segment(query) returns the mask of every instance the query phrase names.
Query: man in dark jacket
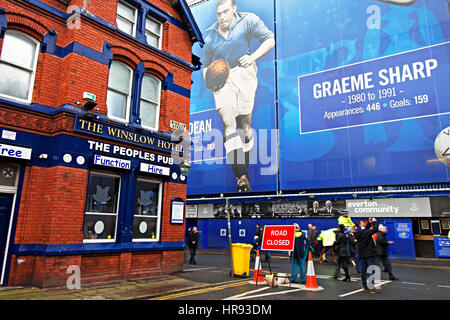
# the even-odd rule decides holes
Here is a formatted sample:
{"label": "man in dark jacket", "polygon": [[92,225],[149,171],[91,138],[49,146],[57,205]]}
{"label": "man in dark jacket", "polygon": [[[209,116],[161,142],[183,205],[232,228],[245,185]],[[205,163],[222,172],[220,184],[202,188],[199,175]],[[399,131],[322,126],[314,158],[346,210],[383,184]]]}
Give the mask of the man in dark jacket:
{"label": "man in dark jacket", "polygon": [[381,292],[375,288],[369,289],[367,285],[367,270],[369,266],[376,265],[376,255],[375,242],[372,236],[377,233],[378,229],[378,223],[375,218],[369,218],[369,221],[361,221],[361,228],[355,231],[355,238],[357,242],[359,250],[359,260],[361,267],[361,277],[365,293],[366,292],[375,293]]}
{"label": "man in dark jacket", "polygon": [[336,267],[336,271],[334,277],[337,280],[341,267],[345,273],[345,277],[342,281],[351,281],[348,268],[347,262],[348,256],[347,243],[348,241],[347,236],[345,233],[345,229],[344,225],[339,225],[337,230],[335,243],[334,243],[336,255],[338,256],[338,264]]}
{"label": "man in dark jacket", "polygon": [[386,236],[387,231],[387,227],[383,226],[379,226],[379,230],[377,234],[376,247],[378,262],[379,264],[382,263],[384,267],[386,272],[388,272],[390,281],[391,280],[398,280],[398,278],[396,278],[392,272],[392,268],[388,255],[388,246],[394,242],[390,241],[387,241]]}
{"label": "man in dark jacket", "polygon": [[319,235],[319,231],[317,230],[316,226],[312,225],[313,224],[308,224],[308,240],[310,245],[313,249],[314,250],[313,255],[317,257],[319,257],[318,247],[319,243],[318,239],[317,239]]}
{"label": "man in dark jacket", "polygon": [[191,228],[190,227],[186,233],[187,238],[188,236],[188,246],[190,250],[191,257],[190,258],[189,263],[192,264],[196,265],[195,256],[198,245],[199,236],[198,232],[197,227],[193,227],[191,231]]}
{"label": "man in dark jacket", "polygon": [[292,274],[292,283],[298,283],[297,274],[300,273],[300,283],[306,283],[305,266],[305,257],[306,259],[305,250],[305,243],[306,237],[300,229],[298,224],[294,223],[295,229],[295,234],[294,249],[291,254]]}
{"label": "man in dark jacket", "polygon": [[[257,246],[261,246],[262,244],[263,237],[264,233],[264,227],[257,223],[256,226],[256,233],[254,238],[257,245]],[[261,255],[263,252],[265,256],[263,261],[266,262],[268,262],[271,256],[269,252],[270,251],[264,250],[266,251],[261,251]],[[256,238],[257,236],[257,240]]]}
{"label": "man in dark jacket", "polygon": [[[361,274],[361,269],[359,261],[359,254],[357,244],[357,242],[355,238],[355,232],[357,228],[356,224],[348,234],[349,253],[348,258],[349,258],[349,262],[353,264],[356,268],[358,274]],[[351,258],[352,259],[354,260],[352,262]]]}

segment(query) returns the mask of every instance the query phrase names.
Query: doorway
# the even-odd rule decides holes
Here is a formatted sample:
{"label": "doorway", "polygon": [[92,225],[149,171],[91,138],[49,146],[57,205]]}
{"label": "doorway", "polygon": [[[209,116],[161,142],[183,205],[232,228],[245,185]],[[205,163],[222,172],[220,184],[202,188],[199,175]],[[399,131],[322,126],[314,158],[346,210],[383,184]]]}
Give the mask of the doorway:
{"label": "doorway", "polygon": [[2,275],[3,273],[5,260],[5,256],[7,244],[9,230],[9,226],[11,218],[13,203],[14,198],[14,194],[8,194],[0,193],[0,268]]}

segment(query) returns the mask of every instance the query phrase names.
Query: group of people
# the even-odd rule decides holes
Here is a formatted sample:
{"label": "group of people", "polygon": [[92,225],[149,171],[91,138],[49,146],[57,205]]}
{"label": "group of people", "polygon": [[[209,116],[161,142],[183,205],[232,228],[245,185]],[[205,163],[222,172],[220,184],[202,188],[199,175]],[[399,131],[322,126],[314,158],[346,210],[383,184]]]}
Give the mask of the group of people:
{"label": "group of people", "polygon": [[[369,266],[379,266],[380,264],[384,266],[384,271],[388,273],[390,280],[398,280],[392,271],[392,267],[388,255],[388,246],[394,243],[386,239],[387,227],[379,224],[375,218],[370,218],[366,220],[353,223],[346,210],[342,210],[338,219],[338,227],[319,232],[314,225],[309,224],[305,246],[310,246],[321,264],[326,260],[326,253],[329,252],[333,261],[336,265],[336,271],[334,276],[336,279],[341,271],[345,274],[343,281],[350,281],[349,263],[354,265],[358,274],[360,273],[364,291],[374,293],[380,292],[374,287],[370,288],[367,283]],[[321,252],[318,251],[320,243],[322,246]]]}
{"label": "group of people", "polygon": [[[309,251],[316,257],[318,257],[321,264],[326,260],[326,254],[329,250],[332,259],[336,266],[336,270],[334,276],[337,280],[340,272],[345,274],[343,281],[349,282],[351,279],[349,269],[349,263],[355,267],[358,274],[360,275],[365,292],[376,293],[380,291],[373,286],[368,285],[368,270],[370,266],[379,266],[380,264],[384,266],[384,271],[388,273],[390,280],[398,280],[393,273],[391,264],[388,255],[388,248],[393,242],[386,239],[387,230],[386,226],[380,225],[375,218],[370,218],[366,220],[353,223],[346,210],[342,210],[338,219],[338,227],[321,231],[317,230],[316,226],[309,224],[307,233],[302,232],[298,224],[294,222],[295,230],[294,250],[290,254],[290,260],[292,268],[291,282],[296,283],[306,283],[305,264]],[[257,223],[257,232],[255,239],[261,241],[263,228]],[[258,245],[259,241],[253,245]]]}
{"label": "group of people", "polygon": [[[295,232],[294,250],[289,253],[292,270],[291,281],[295,283],[306,283],[305,264],[309,251],[316,257],[321,264],[326,261],[326,255],[328,251],[336,267],[334,276],[336,280],[341,272],[346,275],[342,281],[351,281],[349,269],[349,264],[353,265],[361,276],[362,283],[365,291],[372,293],[380,292],[373,286],[368,286],[368,267],[384,265],[384,271],[388,273],[390,280],[398,280],[393,273],[391,264],[388,255],[388,248],[393,242],[386,239],[387,230],[386,226],[380,225],[375,218],[371,218],[353,223],[346,210],[342,210],[338,219],[338,227],[319,232],[315,225],[309,224],[307,233],[302,232],[298,224],[294,222]],[[191,252],[190,264],[196,264],[195,255],[198,244],[198,229],[194,227],[188,229],[187,235],[188,239],[188,246]],[[253,244],[255,252],[261,245],[264,227],[257,223]],[[267,251],[263,251],[264,261],[269,261],[271,254]]]}

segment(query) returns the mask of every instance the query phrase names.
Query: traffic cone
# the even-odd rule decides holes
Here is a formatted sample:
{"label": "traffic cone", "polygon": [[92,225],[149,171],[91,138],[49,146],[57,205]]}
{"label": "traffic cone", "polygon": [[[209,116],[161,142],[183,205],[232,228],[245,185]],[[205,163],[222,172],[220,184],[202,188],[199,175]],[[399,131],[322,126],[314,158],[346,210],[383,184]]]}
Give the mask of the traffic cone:
{"label": "traffic cone", "polygon": [[255,265],[254,270],[253,281],[249,281],[250,284],[261,284],[261,285],[265,284],[265,282],[260,265],[260,256],[259,249],[257,249],[257,254],[255,260]]}
{"label": "traffic cone", "polygon": [[302,288],[303,290],[312,291],[319,291],[324,290],[324,288],[317,285],[317,283],[314,268],[312,256],[311,252],[309,252],[308,258],[307,275],[307,279],[306,284],[304,288]]}

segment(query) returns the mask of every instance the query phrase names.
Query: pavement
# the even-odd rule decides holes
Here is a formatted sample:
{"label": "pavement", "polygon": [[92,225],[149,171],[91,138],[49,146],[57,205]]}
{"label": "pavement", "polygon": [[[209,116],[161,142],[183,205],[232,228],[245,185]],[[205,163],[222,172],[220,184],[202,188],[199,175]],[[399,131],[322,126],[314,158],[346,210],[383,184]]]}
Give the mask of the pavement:
{"label": "pavement", "polygon": [[[84,285],[79,289],[69,289],[65,287],[41,288],[21,286],[0,287],[0,300],[132,300],[149,299],[164,295],[172,294],[195,290],[242,281],[242,278],[232,277],[228,274],[222,272],[212,277],[205,277],[203,272],[189,272],[195,269],[195,266],[185,265],[184,270],[173,274],[154,277],[147,279],[128,280],[97,284]],[[425,268],[450,270],[450,259],[418,258],[415,260],[391,260],[393,265],[409,267]],[[198,255],[228,255],[228,250],[206,250],[198,249]],[[272,259],[288,259],[286,254],[272,254]],[[184,256],[189,257],[187,250]]]}

